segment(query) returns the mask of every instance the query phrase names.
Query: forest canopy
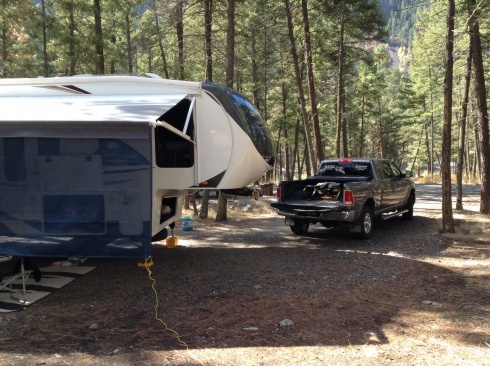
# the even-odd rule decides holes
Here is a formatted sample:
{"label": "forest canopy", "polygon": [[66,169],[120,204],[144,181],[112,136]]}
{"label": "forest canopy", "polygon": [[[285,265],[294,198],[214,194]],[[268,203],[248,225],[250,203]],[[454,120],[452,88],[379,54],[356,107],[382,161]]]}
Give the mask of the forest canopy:
{"label": "forest canopy", "polygon": [[[93,74],[128,74],[144,76],[149,71],[165,78],[212,82],[232,87],[253,101],[269,124],[273,133],[277,158],[274,181],[312,174],[321,158],[340,156],[366,156],[391,158],[403,168],[413,169],[420,175],[433,175],[441,160],[443,115],[444,44],[446,28],[446,3],[419,0],[135,0],[1,0],[0,5],[0,77],[9,78]],[[474,84],[470,86],[465,141],[458,143],[465,90],[465,74],[469,43],[469,15],[477,12],[483,52],[484,70],[488,70],[490,0],[480,0],[473,7],[471,1],[457,0],[456,5],[456,22],[454,49],[453,125],[455,130],[449,142],[455,162],[459,144],[464,144],[464,171],[468,179],[478,180],[480,172],[479,151],[479,126]]]}

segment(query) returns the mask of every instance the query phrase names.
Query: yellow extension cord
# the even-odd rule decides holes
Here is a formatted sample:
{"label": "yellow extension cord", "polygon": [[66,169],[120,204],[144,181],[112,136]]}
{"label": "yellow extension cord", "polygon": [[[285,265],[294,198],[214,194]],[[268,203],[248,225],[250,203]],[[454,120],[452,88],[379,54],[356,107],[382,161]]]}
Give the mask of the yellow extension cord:
{"label": "yellow extension cord", "polygon": [[148,277],[152,282],[152,288],[155,295],[155,319],[161,323],[162,323],[165,328],[165,330],[174,333],[178,342],[184,345],[187,351],[191,356],[191,357],[197,361],[202,365],[205,366],[205,365],[202,361],[192,354],[186,342],[181,339],[177,331],[171,328],[169,328],[167,324],[159,317],[158,310],[159,301],[158,298],[158,294],[155,286],[156,284],[156,279],[152,277],[152,272],[150,268],[153,264],[152,256],[145,259],[144,265],[148,273]]}

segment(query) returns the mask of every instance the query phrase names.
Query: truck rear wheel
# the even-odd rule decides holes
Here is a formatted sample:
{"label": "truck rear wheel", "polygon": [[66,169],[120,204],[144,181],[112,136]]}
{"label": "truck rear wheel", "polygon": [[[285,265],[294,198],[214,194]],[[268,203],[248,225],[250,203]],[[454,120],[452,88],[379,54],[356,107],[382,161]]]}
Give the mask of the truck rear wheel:
{"label": "truck rear wheel", "polygon": [[290,226],[292,232],[297,235],[302,235],[306,234],[309,228],[310,223],[308,221],[299,219],[295,220],[295,224]]}
{"label": "truck rear wheel", "polygon": [[360,239],[365,239],[363,240],[369,239],[372,235],[373,227],[373,223],[374,223],[372,210],[368,207],[364,206],[361,212],[360,216],[358,220],[358,225],[360,225],[360,232],[357,234]]}

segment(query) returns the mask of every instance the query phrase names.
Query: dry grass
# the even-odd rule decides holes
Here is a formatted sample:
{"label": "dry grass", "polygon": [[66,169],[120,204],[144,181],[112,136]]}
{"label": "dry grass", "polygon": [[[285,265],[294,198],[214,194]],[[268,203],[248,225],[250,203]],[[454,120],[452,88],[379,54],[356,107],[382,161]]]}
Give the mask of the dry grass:
{"label": "dry grass", "polygon": [[[419,177],[414,178],[415,182],[418,184],[441,184],[442,182],[442,178],[440,174],[436,173],[432,176],[425,173],[425,174]],[[472,185],[476,185],[480,184],[480,180],[473,178],[463,177],[463,184]],[[452,184],[456,184],[457,180],[456,176],[452,174],[451,181]]]}
{"label": "dry grass", "polygon": [[466,210],[468,211],[456,211],[453,213],[455,229],[455,233],[443,233],[444,236],[455,241],[469,241],[477,243],[485,243],[490,244],[490,217],[482,215],[473,211]]}

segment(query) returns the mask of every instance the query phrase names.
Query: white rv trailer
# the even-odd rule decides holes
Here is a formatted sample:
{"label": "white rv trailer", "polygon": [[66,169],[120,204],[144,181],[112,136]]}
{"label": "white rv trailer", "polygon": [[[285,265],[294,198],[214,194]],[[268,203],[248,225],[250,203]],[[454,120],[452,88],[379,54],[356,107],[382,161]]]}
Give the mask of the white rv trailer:
{"label": "white rv trailer", "polygon": [[167,227],[180,218],[184,196],[190,192],[203,189],[239,189],[260,178],[273,164],[272,146],[268,130],[257,109],[246,99],[234,91],[214,84],[127,76],[79,76],[75,77],[20,79],[0,79],[0,253],[25,256],[146,257],[151,254],[151,241],[164,239]]}

